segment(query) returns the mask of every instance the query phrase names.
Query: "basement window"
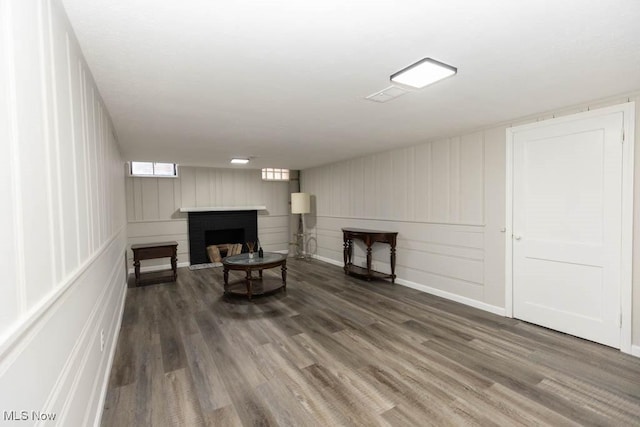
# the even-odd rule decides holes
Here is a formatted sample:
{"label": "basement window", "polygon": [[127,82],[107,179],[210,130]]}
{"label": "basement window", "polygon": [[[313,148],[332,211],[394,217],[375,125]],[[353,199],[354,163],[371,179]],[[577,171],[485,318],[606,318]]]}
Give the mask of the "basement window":
{"label": "basement window", "polygon": [[269,181],[289,181],[289,169],[267,168],[262,168],[262,180]]}
{"label": "basement window", "polygon": [[178,176],[178,165],[174,163],[146,162],[131,161],[129,164],[129,172],[131,176],[142,177],[167,177],[174,178]]}

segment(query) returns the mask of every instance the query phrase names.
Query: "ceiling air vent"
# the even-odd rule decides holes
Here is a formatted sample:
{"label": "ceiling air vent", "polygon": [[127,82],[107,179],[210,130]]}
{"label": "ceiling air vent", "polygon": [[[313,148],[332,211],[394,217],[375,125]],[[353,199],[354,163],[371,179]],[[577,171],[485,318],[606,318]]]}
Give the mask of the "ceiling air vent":
{"label": "ceiling air vent", "polygon": [[382,103],[386,102],[408,93],[408,91],[398,87],[394,86],[389,86],[389,87],[368,96],[365,98],[371,101]]}

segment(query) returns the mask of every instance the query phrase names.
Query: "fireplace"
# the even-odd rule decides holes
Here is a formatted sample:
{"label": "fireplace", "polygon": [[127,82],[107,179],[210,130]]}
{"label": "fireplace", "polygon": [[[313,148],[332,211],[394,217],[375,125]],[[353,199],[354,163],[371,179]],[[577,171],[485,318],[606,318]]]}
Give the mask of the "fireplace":
{"label": "fireplace", "polygon": [[[257,241],[258,236],[257,229],[257,210],[251,210],[247,211],[220,211],[188,212],[188,227],[190,254],[190,261],[191,265],[210,263],[206,248],[210,245],[233,243],[240,243],[244,244],[248,241]],[[246,245],[242,250],[246,252]]]}

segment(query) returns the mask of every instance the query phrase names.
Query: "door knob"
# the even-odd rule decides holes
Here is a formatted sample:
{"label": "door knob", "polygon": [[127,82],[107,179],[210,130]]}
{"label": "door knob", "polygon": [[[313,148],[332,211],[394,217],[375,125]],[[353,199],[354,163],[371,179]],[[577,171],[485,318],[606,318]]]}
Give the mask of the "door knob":
{"label": "door knob", "polygon": [[519,235],[514,235],[513,238],[514,236],[515,240],[521,240],[521,236]]}

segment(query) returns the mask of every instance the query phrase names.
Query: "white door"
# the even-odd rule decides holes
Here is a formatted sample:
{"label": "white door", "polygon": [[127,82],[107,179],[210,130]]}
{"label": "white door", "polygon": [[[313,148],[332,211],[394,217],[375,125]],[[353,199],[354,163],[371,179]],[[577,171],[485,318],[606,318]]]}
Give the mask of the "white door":
{"label": "white door", "polygon": [[622,146],[623,112],[613,112],[600,116],[545,122],[536,127],[513,132],[513,310],[514,317],[620,349],[621,236],[622,206]]}

